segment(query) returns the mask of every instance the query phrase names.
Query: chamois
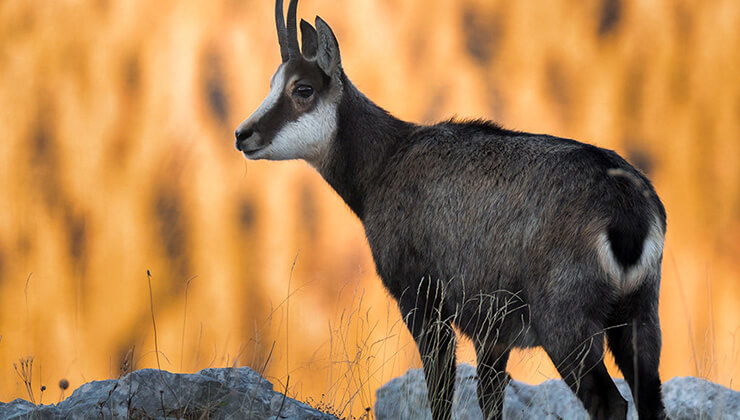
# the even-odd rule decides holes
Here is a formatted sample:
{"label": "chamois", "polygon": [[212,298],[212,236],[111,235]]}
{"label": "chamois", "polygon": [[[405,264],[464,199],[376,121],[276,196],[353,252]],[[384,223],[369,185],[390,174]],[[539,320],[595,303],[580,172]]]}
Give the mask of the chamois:
{"label": "chamois", "polygon": [[448,121],[426,126],[399,120],[369,100],[352,83],[342,68],[337,38],[326,22],[316,16],[315,27],[301,19],[302,42],[299,50],[296,20],[297,0],[291,0],[285,21],[282,0],[276,0],[275,16],[282,61],[271,80],[269,94],[255,112],[235,130],[236,148],[248,159],[305,159],[334,189],[363,223],[379,277],[395,300],[421,354],[433,419],[450,419],[456,367],[454,326],[472,339],[477,353],[478,401],[487,419],[502,418],[504,391],[510,378],[505,369],[512,347],[542,346],[592,418],[626,418],[627,406],[603,364],[605,339],[632,391],[641,418],[665,418],[658,367],[661,344],[658,302],[666,212],[650,181],[615,152],[569,139],[506,130],[488,120]]}

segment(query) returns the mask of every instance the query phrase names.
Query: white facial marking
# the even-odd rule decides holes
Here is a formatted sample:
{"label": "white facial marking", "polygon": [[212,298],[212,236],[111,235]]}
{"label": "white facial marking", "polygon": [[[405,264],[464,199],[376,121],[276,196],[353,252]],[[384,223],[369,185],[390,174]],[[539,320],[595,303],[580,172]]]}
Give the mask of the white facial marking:
{"label": "white facial marking", "polygon": [[639,287],[644,280],[649,270],[655,267],[659,262],[663,251],[664,237],[657,218],[650,225],[649,232],[643,243],[642,253],[637,263],[626,270],[616,261],[609,241],[606,232],[599,233],[596,242],[597,253],[602,267],[619,291],[623,293],[627,293],[633,291]]}
{"label": "white facial marking", "polygon": [[336,132],[337,124],[337,105],[322,98],[312,111],[300,116],[297,120],[288,122],[279,130],[266,150],[268,159],[276,160],[303,159],[316,167],[320,166],[328,146]]}
{"label": "white facial marking", "polygon": [[[303,159],[318,169],[326,155],[329,145],[337,130],[337,101],[330,97],[319,98],[312,110],[300,116],[296,120],[285,122],[266,147],[251,153],[246,157],[253,160],[261,159],[278,160]],[[285,67],[281,66],[271,80],[271,90],[258,109],[246,120],[241,124],[239,128],[251,126],[266,114],[278,101],[283,92],[286,83]]]}
{"label": "white facial marking", "polygon": [[239,130],[246,126],[252,125],[252,123],[259,120],[263,116],[277,103],[279,98],[283,91],[285,79],[285,67],[281,65],[271,79],[271,90],[258,108],[252,115],[239,126]]}

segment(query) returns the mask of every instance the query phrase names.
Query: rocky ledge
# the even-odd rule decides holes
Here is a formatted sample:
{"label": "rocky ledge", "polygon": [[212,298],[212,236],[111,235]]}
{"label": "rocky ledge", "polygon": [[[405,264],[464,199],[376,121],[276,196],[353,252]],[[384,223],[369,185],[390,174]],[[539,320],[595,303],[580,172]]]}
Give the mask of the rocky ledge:
{"label": "rocky ledge", "polygon": [[24,400],[17,399],[9,403],[0,403],[0,419],[91,419],[132,418],[136,419],[165,418],[293,419],[335,419],[335,417],[321,412],[304,403],[285,397],[282,393],[274,391],[271,383],[249,368],[230,368],[206,369],[194,374],[176,374],[154,369],[144,369],[133,372],[117,380],[94,381],[80,386],[70,397],[55,405],[36,405]]}
{"label": "rocky ledge", "polygon": [[[705,380],[692,377],[677,377],[663,383],[663,397],[668,417],[674,420],[717,419],[725,420],[740,419],[740,393]],[[562,380],[550,380],[535,386],[512,380],[506,390],[504,406],[504,419],[588,419],[588,415],[580,402]],[[421,369],[416,369],[390,381],[377,391],[375,413],[377,420],[390,419],[431,419],[431,413],[428,408],[426,387]],[[477,401],[475,368],[469,365],[463,364],[457,368],[456,389],[453,404],[453,418],[461,420],[465,419],[478,420],[483,418]],[[620,391],[630,404],[628,418],[637,419],[633,401],[628,386],[624,380],[616,379]]]}
{"label": "rocky ledge", "polygon": [[[56,405],[37,405],[18,399],[8,403],[0,403],[0,419],[44,419],[133,418],[302,419],[336,419],[332,416],[273,390],[273,385],[250,368],[233,368],[205,369],[195,374],[177,374],[151,369],[135,371],[119,379],[90,382],[80,387],[68,398]],[[740,393],[698,378],[672,378],[663,385],[663,394],[668,416],[673,420],[692,419],[740,419]],[[542,418],[587,419],[587,415],[581,404],[561,380],[550,380],[535,386],[512,380],[505,394],[505,419],[538,419]],[[419,368],[392,380],[378,390],[374,414],[377,419],[431,419],[423,373]],[[475,368],[469,365],[459,365],[457,372],[455,398],[453,404],[453,419],[482,419],[482,414],[477,404]],[[629,389],[624,381],[617,380],[618,387],[630,404],[630,419],[636,418]]]}

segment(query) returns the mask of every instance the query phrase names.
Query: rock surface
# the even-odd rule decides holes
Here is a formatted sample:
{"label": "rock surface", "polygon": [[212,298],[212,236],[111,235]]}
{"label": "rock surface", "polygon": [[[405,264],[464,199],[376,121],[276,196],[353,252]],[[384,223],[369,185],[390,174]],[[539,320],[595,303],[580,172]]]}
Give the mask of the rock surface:
{"label": "rock surface", "polygon": [[[674,420],[717,419],[725,420],[740,419],[740,393],[710,382],[692,377],[676,377],[663,384],[663,398],[669,418]],[[588,415],[580,402],[562,380],[550,380],[535,386],[512,380],[506,390],[504,406],[504,419],[588,419]],[[428,407],[426,387],[422,370],[416,369],[390,381],[377,391],[375,413],[377,420],[390,419],[431,419],[431,413]],[[457,367],[456,390],[453,403],[453,419],[483,419],[476,395],[476,376],[475,367],[464,364]],[[630,404],[628,418],[637,419],[631,394],[625,381],[617,378],[616,382],[620,391]]]}
{"label": "rock surface", "polygon": [[[0,403],[0,420],[11,419],[167,418],[286,419],[335,419],[331,416],[273,390],[273,385],[250,368],[232,368],[205,369],[195,374],[175,374],[160,370],[146,369],[133,372],[120,379],[90,382],[80,387],[68,398],[56,405],[34,405],[27,401],[18,399],[8,403]],[[663,385],[664,402],[669,416],[673,420],[694,419],[740,419],[740,393],[698,378],[672,378]],[[505,394],[505,419],[544,419],[548,418],[587,419],[587,415],[581,404],[561,380],[550,380],[535,386],[512,380]],[[376,419],[431,419],[423,373],[419,368],[391,381],[377,391],[375,413]],[[483,419],[477,402],[475,368],[469,365],[459,365],[457,372],[457,388],[453,405],[453,419]],[[630,404],[629,418],[636,419],[629,389],[623,380],[616,380],[618,387]]]}
{"label": "rock surface", "polygon": [[278,418],[283,419],[336,419],[331,416],[273,390],[271,383],[249,368],[232,368],[205,369],[195,374],[176,374],[153,369],[144,369],[133,372],[117,380],[94,381],[81,386],[68,398],[58,404],[36,406],[29,402],[18,399],[8,403],[0,403],[0,419],[28,419],[151,418],[195,418],[262,419]]}

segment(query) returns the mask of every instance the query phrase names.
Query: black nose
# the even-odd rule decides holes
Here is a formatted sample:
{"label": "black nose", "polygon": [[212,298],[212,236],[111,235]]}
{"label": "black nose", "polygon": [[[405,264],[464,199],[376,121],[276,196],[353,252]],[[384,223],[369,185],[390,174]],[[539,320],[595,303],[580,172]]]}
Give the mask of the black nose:
{"label": "black nose", "polygon": [[241,144],[247,139],[252,136],[254,130],[251,128],[240,128],[235,131],[235,135],[236,139],[235,146],[237,150],[242,151]]}

